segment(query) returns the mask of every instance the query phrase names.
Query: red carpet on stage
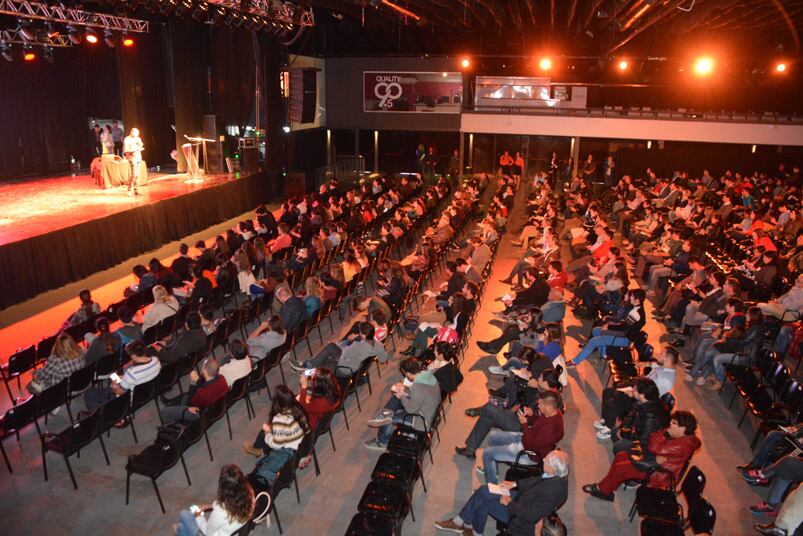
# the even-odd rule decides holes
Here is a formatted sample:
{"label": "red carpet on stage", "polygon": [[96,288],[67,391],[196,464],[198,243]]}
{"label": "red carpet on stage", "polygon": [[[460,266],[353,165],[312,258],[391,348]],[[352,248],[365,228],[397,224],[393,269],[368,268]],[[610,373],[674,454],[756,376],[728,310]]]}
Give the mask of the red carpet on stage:
{"label": "red carpet on stage", "polygon": [[50,178],[0,184],[0,309],[113,266],[125,260],[250,210],[268,199],[267,174],[261,173],[252,175],[228,174],[211,175],[202,183],[185,183],[185,175],[151,176],[148,185],[140,189],[142,196],[128,197],[124,188],[103,190],[96,187],[89,176]]}

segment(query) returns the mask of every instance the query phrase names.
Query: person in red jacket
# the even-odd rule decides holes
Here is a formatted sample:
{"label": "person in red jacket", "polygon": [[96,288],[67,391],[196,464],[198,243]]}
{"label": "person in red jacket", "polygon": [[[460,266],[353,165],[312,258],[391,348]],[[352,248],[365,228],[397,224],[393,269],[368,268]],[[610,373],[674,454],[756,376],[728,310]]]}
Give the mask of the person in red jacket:
{"label": "person in red jacket", "polygon": [[514,462],[520,450],[526,450],[536,453],[537,457],[522,456],[518,462],[522,464],[535,463],[545,458],[547,454],[556,448],[557,444],[564,436],[564,424],[561,410],[562,404],[560,394],[554,391],[545,391],[540,393],[537,403],[539,414],[535,415],[530,407],[523,407],[517,414],[522,426],[522,432],[510,432],[498,430],[492,431],[488,437],[488,446],[483,449],[483,470],[486,482],[496,484],[498,479],[497,462]]}
{"label": "person in red jacket", "polygon": [[[651,467],[661,467],[672,473],[675,479],[679,478],[681,472],[689,459],[702,444],[696,435],[697,421],[692,413],[685,411],[677,411],[672,414],[670,425],[665,429],[656,431],[650,436],[646,452],[638,455],[633,451],[622,451],[617,453],[606,476],[599,483],[582,486],[583,491],[603,500],[612,502],[615,498],[614,491],[624,482],[630,480],[643,480],[647,475],[647,470]],[[651,485],[666,487],[670,486],[667,473],[657,472],[651,476]]]}
{"label": "person in red jacket", "polygon": [[217,401],[228,393],[229,387],[224,377],[219,374],[219,363],[213,358],[208,358],[203,363],[201,376],[194,370],[189,374],[193,383],[189,388],[187,393],[172,399],[161,397],[162,402],[165,406],[160,411],[164,424],[180,421],[190,421],[198,418],[201,411]]}
{"label": "person in red jacket", "polygon": [[340,387],[331,370],[327,368],[317,368],[311,375],[301,374],[299,392],[297,400],[306,413],[309,429],[314,430],[319,420],[325,415],[331,413],[337,409],[340,401]]}

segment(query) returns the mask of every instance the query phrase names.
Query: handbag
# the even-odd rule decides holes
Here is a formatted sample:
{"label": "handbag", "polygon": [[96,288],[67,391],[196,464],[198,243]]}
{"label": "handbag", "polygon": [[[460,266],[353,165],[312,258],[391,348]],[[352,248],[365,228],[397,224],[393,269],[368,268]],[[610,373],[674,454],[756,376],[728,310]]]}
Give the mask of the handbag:
{"label": "handbag", "polygon": [[543,519],[541,534],[541,536],[555,536],[568,534],[567,528],[557,513],[553,512]]}
{"label": "handbag", "polygon": [[44,390],[44,386],[39,380],[33,379],[27,384],[26,388],[28,392],[34,395],[40,394]]}
{"label": "handbag", "polygon": [[660,466],[659,465],[654,455],[644,450],[640,441],[635,441],[628,451],[628,455],[633,466],[638,470],[643,472],[647,472]]}

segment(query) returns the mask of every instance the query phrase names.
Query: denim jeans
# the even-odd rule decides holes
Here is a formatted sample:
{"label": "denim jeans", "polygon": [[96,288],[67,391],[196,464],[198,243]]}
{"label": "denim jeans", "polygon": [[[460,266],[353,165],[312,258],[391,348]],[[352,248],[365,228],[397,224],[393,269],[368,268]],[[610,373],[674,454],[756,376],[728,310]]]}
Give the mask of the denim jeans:
{"label": "denim jeans", "polygon": [[471,525],[475,533],[483,534],[488,515],[504,523],[508,522],[509,518],[506,506],[500,503],[500,495],[491,494],[486,484],[477,489],[466,504],[460,511],[459,516],[465,524]]}
{"label": "denim jeans", "polygon": [[513,358],[508,359],[506,363],[502,367],[503,370],[510,371],[508,370],[522,369],[526,368],[523,362],[516,357],[511,357]]}
{"label": "denim jeans", "polygon": [[410,347],[413,351],[415,356],[418,356],[426,350],[428,338],[433,337],[438,334],[438,329],[434,327],[429,327],[423,330],[419,329],[416,332],[415,337]]}
{"label": "denim jeans", "polygon": [[717,341],[713,339],[703,339],[695,352],[695,360],[694,365],[690,371],[689,374],[694,377],[705,375],[708,369],[713,368],[713,360],[720,352],[712,345]]}
{"label": "denim jeans", "polygon": [[[390,424],[384,425],[378,428],[376,440],[378,444],[385,446],[387,445],[391,437],[396,424],[401,424],[408,413],[402,409],[400,409],[395,411]],[[412,420],[408,418],[407,424],[412,424]]]}
{"label": "denim jeans", "polygon": [[748,357],[731,353],[718,353],[713,359],[714,375],[719,382],[724,381],[725,377],[725,364],[746,365],[750,361]]}
{"label": "denim jeans", "polygon": [[786,435],[785,433],[779,430],[774,430],[767,435],[759,450],[752,459],[751,464],[752,465],[762,469],[772,463],[770,456],[777,447],[783,442]]}
{"label": "denim jeans", "polygon": [[795,329],[791,326],[783,326],[780,330],[773,345],[773,350],[781,354],[785,354],[789,347],[794,336]]}
{"label": "denim jeans", "polygon": [[179,515],[179,521],[176,533],[177,536],[196,536],[199,532],[199,527],[196,520],[196,516],[189,510],[182,510]]}
{"label": "denim jeans", "polygon": [[588,341],[583,349],[572,361],[578,365],[592,355],[595,350],[599,350],[601,356],[605,357],[605,348],[609,346],[629,346],[630,340],[622,334],[613,334],[616,332],[610,332],[606,333],[603,331],[600,335],[594,336]]}
{"label": "denim jeans", "polygon": [[[488,437],[488,446],[485,447],[483,453],[483,466],[486,483],[498,483],[498,473],[497,462],[514,462],[519,451],[523,450],[522,437],[522,432],[491,431]],[[524,465],[531,465],[532,461],[529,456],[523,455],[518,462]]]}
{"label": "denim jeans", "polygon": [[500,428],[501,430],[517,432],[521,431],[521,425],[515,412],[500,408],[490,403],[486,403],[480,410],[480,414],[466,441],[466,447],[473,452],[478,449],[487,435],[494,428]]}

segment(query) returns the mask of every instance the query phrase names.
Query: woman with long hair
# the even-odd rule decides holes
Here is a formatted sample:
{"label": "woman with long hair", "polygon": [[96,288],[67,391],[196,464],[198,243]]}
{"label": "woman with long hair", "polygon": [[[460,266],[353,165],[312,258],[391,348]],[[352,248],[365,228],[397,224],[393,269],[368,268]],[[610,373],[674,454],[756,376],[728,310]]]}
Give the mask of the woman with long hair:
{"label": "woman with long hair", "polygon": [[121,341],[117,335],[111,333],[109,320],[105,317],[101,317],[96,320],[95,325],[97,334],[90,342],[84,358],[87,363],[92,363],[97,361],[102,357],[116,352],[120,349]]}
{"label": "woman with long hair", "polygon": [[262,427],[253,443],[246,442],[243,449],[249,454],[260,457],[254,472],[254,481],[258,483],[262,480],[262,486],[268,487],[275,479],[279,471],[288,460],[296,455],[297,450],[306,434],[310,432],[307,416],[291,390],[285,385],[279,385],[274,392],[271,409],[268,420]]}
{"label": "woman with long hair", "polygon": [[332,371],[327,368],[313,369],[312,375],[302,374],[300,378],[300,385],[297,400],[306,414],[310,430],[314,430],[321,417],[336,410],[339,404],[341,392],[340,385]]}
{"label": "woman with long hair", "polygon": [[316,312],[320,309],[322,303],[323,285],[319,277],[315,276],[309,276],[305,282],[305,295],[303,299],[307,313],[307,317],[311,317]]}
{"label": "woman with long hair", "polygon": [[35,371],[32,380],[27,386],[27,390],[33,394],[37,394],[61,381],[85,366],[84,352],[72,337],[67,332],[61,332],[55,340],[52,351],[43,368]]}
{"label": "woman with long hair", "polygon": [[230,536],[251,519],[254,507],[254,491],[243,473],[237,466],[232,464],[223,466],[220,472],[217,495],[212,504],[200,505],[195,508],[181,511],[179,517],[179,524],[172,525],[176,536]]}

